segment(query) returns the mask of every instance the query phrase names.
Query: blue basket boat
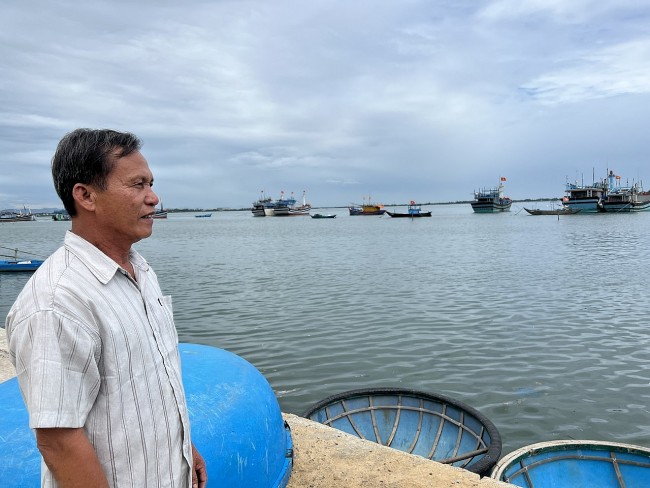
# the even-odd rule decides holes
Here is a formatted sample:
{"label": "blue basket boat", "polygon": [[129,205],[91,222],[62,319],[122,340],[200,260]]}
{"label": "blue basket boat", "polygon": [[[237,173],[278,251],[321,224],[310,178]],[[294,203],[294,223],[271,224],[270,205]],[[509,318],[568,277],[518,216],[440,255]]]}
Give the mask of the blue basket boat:
{"label": "blue basket boat", "polygon": [[561,440],[538,443],[521,448],[503,457],[494,467],[491,477],[524,488],[646,488],[650,486],[650,449],[627,444],[586,440]]}
{"label": "blue basket boat", "polygon": [[[293,444],[289,427],[283,420],[280,408],[272,388],[263,376],[253,365],[242,358],[225,350],[204,345],[181,343],[179,347],[184,385],[192,432],[192,440],[203,457],[206,463],[211,486],[275,488],[286,488],[293,466]],[[40,486],[41,459],[33,433],[28,426],[29,420],[16,377],[0,384],[0,404],[3,410],[0,425],[3,453],[0,457],[0,486],[31,487]]]}
{"label": "blue basket boat", "polygon": [[372,388],[347,391],[327,398],[317,403],[302,415],[306,418],[370,441],[439,462],[453,465],[480,474],[487,474],[501,455],[501,437],[493,423],[475,409],[459,401],[443,396],[409,389],[391,388]]}

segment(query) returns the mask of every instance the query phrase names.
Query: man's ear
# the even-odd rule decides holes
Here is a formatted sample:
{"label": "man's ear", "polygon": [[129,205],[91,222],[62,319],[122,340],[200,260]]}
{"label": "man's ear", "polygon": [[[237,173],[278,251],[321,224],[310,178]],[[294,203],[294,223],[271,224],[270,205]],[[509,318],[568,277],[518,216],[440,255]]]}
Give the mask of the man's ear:
{"label": "man's ear", "polygon": [[91,212],[95,210],[95,203],[96,191],[89,185],[78,183],[74,185],[72,192],[73,197],[79,209],[84,209]]}

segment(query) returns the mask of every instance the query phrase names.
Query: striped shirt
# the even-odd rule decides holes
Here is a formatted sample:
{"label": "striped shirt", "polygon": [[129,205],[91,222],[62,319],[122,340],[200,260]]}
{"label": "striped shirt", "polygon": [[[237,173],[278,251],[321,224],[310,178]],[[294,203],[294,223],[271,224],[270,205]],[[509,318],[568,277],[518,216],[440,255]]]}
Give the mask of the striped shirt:
{"label": "striped shirt", "polygon": [[[6,328],[10,353],[29,414],[30,428],[84,428],[112,487],[187,487],[191,485],[192,460],[188,414],[183,390],[177,336],[174,324],[170,297],[163,297],[155,273],[134,249],[129,253],[137,281],[101,251],[69,230],[63,246],[46,260],[27,283],[8,314]],[[42,461],[42,487],[54,487],[58,485]]]}

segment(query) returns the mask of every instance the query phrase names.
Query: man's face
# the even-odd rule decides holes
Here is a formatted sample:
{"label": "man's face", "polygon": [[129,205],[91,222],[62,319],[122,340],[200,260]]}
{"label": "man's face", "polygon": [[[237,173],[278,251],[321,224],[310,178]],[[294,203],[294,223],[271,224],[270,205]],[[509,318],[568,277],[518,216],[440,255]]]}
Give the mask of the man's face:
{"label": "man's face", "polygon": [[152,235],[153,220],[151,217],[159,200],[157,196],[152,190],[153,180],[153,175],[146,160],[138,150],[117,160],[106,181],[106,189],[96,191],[96,210],[97,224],[101,226],[104,231],[109,233],[111,238],[129,245]]}

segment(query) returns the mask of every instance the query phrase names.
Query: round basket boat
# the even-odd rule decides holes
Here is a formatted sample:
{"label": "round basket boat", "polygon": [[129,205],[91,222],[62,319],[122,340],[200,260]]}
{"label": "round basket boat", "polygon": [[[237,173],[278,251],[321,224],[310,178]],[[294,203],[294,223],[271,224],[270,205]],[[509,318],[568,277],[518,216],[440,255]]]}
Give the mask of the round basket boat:
{"label": "round basket boat", "polygon": [[585,440],[561,440],[538,443],[523,447],[503,457],[495,466],[491,475],[492,478],[526,488],[589,488],[593,487],[608,488],[644,488],[650,486],[650,449],[633,445],[619,443]]}
{"label": "round basket boat", "polygon": [[[284,422],[280,408],[272,388],[263,376],[253,365],[242,358],[225,350],[203,345],[181,343],[178,348],[182,364],[182,377],[190,420],[192,440],[206,462],[210,485],[233,487],[285,488],[288,483],[293,464],[293,445],[289,426]],[[13,378],[0,384],[0,403],[3,413],[0,419],[0,437],[4,454],[0,458],[0,486],[32,487],[40,485],[41,458],[32,432],[29,428],[29,417],[23,401],[17,379]]]}
{"label": "round basket boat", "polygon": [[302,415],[307,418],[370,441],[439,462],[453,465],[480,474],[487,474],[499,458],[501,451],[501,437],[493,423],[475,409],[459,401],[443,396],[409,389],[391,388],[372,388],[348,391],[326,398],[313,406]]}

